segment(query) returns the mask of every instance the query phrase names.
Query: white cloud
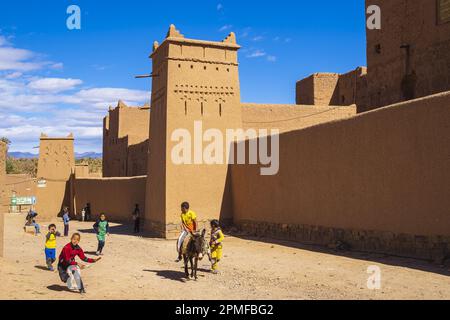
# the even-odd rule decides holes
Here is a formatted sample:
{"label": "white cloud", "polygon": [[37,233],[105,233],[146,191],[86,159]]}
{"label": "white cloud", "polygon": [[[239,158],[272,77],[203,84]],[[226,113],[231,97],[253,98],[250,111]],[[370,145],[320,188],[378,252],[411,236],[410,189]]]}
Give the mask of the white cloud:
{"label": "white cloud", "polygon": [[33,52],[23,49],[19,49],[11,47],[6,47],[0,46],[0,70],[21,71],[28,71],[40,69],[42,66],[42,64],[38,62],[30,61],[31,58],[33,58]]}
{"label": "white cloud", "polygon": [[247,55],[247,58],[256,58],[266,56],[266,52],[265,52],[262,50],[255,50],[253,51]]}
{"label": "white cloud", "polygon": [[50,68],[57,70],[63,69],[64,66],[63,63],[54,63],[50,65]]}
{"label": "white cloud", "polygon": [[259,42],[257,41],[261,41],[265,38],[262,36],[257,36],[253,38],[252,41]]}
{"label": "white cloud", "polygon": [[39,136],[43,132],[51,136],[66,136],[72,132],[75,136],[75,144],[82,147],[76,152],[95,151],[101,151],[102,119],[107,113],[109,104],[115,106],[120,98],[130,105],[142,105],[150,99],[150,92],[123,88],[99,87],[80,87],[83,83],[82,79],[48,77],[36,76],[34,70],[42,69],[42,73],[47,73],[52,70],[63,68],[63,64],[49,61],[39,61],[40,55],[28,50],[15,48],[7,42],[5,38],[0,35],[0,136],[7,136],[12,142],[11,151],[37,152],[34,148],[39,142]]}
{"label": "white cloud", "polygon": [[35,90],[53,92],[61,92],[73,89],[79,85],[83,84],[82,80],[78,79],[48,78],[42,78],[35,80],[31,81],[28,85],[28,87]]}
{"label": "white cloud", "polygon": [[222,26],[219,30],[221,32],[231,29],[233,26],[231,25],[226,25]]}
{"label": "white cloud", "polygon": [[150,99],[150,92],[145,91],[128,89],[122,88],[92,88],[90,89],[82,90],[76,93],[74,96],[75,99],[80,99],[80,103],[84,102],[89,103],[101,108],[106,108],[110,104],[116,104],[118,100],[122,100],[128,104],[132,105],[141,103]]}
{"label": "white cloud", "polygon": [[8,74],[4,77],[7,79],[16,79],[22,77],[23,73],[19,72],[15,72]]}

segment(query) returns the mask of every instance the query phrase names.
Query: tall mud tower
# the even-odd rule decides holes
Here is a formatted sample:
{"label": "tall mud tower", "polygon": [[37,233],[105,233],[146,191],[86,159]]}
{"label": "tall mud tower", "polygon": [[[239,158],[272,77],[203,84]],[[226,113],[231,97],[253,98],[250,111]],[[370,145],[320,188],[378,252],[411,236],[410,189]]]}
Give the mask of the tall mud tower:
{"label": "tall mud tower", "polygon": [[40,144],[38,166],[37,177],[38,181],[38,185],[36,197],[36,210],[41,221],[51,221],[56,218],[63,206],[68,206],[72,212],[71,204],[72,194],[71,181],[71,177],[75,166],[74,149],[74,139],[72,134],[65,138],[50,138],[43,134],[40,136]]}
{"label": "tall mud tower", "polygon": [[[150,141],[146,205],[146,229],[151,231],[162,237],[171,239],[178,236],[180,228],[180,204],[184,201],[190,202],[192,209],[197,212],[201,227],[212,219],[231,220],[231,200],[230,196],[228,167],[227,163],[206,164],[201,158],[201,150],[195,155],[194,145],[205,148],[209,143],[199,142],[203,137],[198,135],[199,123],[203,132],[213,128],[225,137],[226,129],[236,129],[242,126],[237,50],[241,47],[236,44],[235,34],[231,33],[223,42],[215,42],[186,39],[172,24],[166,38],[160,45],[155,41],[151,57],[153,65]],[[172,141],[174,132],[190,132],[192,164],[178,164],[173,161],[172,152],[178,141]]]}

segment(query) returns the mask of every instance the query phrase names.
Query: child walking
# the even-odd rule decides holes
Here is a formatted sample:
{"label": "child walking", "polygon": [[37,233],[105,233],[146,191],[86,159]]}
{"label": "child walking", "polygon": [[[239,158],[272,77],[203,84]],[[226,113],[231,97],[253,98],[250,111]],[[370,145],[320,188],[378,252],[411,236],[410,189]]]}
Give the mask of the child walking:
{"label": "child walking", "polygon": [[45,248],[45,252],[46,262],[47,266],[50,271],[54,271],[53,264],[56,260],[56,238],[61,236],[61,234],[60,233],[56,231],[56,224],[52,224],[48,227],[49,231],[46,236]]}
{"label": "child walking", "polygon": [[102,255],[102,252],[105,245],[106,239],[106,235],[110,236],[109,235],[109,224],[104,213],[102,213],[99,220],[93,225],[94,229],[97,234],[98,244],[97,253],[96,251],[97,256]]}
{"label": "child walking", "polygon": [[210,222],[211,226],[211,238],[210,242],[212,266],[212,272],[215,274],[219,273],[218,272],[218,264],[222,258],[223,252],[223,246],[222,244],[224,240],[224,235],[220,227],[220,224],[218,220],[214,220]]}
{"label": "child walking", "polygon": [[62,216],[64,224],[64,237],[68,237],[69,231],[69,224],[70,220],[68,208],[66,207],[64,207],[63,212],[63,216]]}

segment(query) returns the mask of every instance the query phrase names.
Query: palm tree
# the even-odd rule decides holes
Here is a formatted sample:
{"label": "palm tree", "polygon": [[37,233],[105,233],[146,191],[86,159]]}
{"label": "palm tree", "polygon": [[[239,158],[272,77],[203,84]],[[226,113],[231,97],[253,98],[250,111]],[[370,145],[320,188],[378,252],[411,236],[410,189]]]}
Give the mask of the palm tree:
{"label": "palm tree", "polygon": [[12,144],[11,143],[11,141],[6,137],[0,137],[0,141],[1,141],[7,144],[8,145]]}

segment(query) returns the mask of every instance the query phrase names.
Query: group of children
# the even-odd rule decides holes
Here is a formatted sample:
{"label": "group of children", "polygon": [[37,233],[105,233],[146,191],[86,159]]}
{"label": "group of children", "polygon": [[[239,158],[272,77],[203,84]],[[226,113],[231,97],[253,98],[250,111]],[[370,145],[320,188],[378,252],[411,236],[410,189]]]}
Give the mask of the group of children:
{"label": "group of children", "polygon": [[[82,265],[78,265],[75,259],[77,256],[83,261],[87,263],[96,263],[101,258],[91,259],[86,257],[83,250],[79,245],[81,238],[80,233],[74,233],[71,238],[70,242],[64,246],[58,258],[58,270],[61,280],[66,283],[69,289],[78,291],[84,294],[85,290],[81,277],[81,270],[85,267]],[[211,235],[209,243],[210,249],[211,268],[214,274],[218,274],[218,264],[222,258],[224,235],[222,231],[218,220],[214,220],[210,222],[211,228]],[[178,256],[177,262],[181,261],[182,244],[188,235],[197,232],[197,216],[195,212],[190,209],[189,203],[186,202],[181,205],[181,218],[182,232],[177,242]],[[57,237],[62,237],[54,223],[48,226],[49,231],[46,236],[45,247],[45,256],[47,267],[50,271],[54,271],[53,265],[56,260]],[[98,256],[102,255],[106,240],[106,236],[109,235],[109,225],[105,214],[101,214],[99,219],[93,226],[97,236],[98,244],[96,254]],[[64,237],[68,237],[70,220],[68,208],[66,206],[63,210],[62,215],[64,226]]]}

